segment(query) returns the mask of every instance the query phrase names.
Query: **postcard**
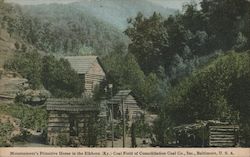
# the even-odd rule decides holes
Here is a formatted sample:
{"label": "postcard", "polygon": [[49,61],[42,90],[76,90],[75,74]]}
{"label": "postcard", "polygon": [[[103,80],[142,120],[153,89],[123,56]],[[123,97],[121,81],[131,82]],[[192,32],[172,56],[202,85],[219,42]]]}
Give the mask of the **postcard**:
{"label": "postcard", "polygon": [[250,157],[250,4],[250,0],[93,0],[0,0],[0,157],[17,157],[96,156],[165,156],[192,157],[197,156]]}

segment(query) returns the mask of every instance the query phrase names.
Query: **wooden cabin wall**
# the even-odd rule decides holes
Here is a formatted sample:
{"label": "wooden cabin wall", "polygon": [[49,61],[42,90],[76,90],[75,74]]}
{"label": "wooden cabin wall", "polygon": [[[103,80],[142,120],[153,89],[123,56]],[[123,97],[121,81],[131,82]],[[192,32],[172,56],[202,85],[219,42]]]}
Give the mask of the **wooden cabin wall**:
{"label": "wooden cabin wall", "polygon": [[139,113],[143,113],[143,112],[138,105],[136,100],[135,99],[132,95],[128,95],[126,99],[124,100],[125,108],[125,112],[128,107],[129,115],[129,119],[132,120],[134,115],[135,117],[136,115],[136,113],[141,112]]}
{"label": "wooden cabin wall", "polygon": [[63,135],[69,140],[69,134],[70,128],[69,130],[70,125],[69,122],[69,118],[68,114],[61,112],[51,111],[49,112],[48,121],[48,134],[47,132],[48,143],[51,145],[57,145],[58,142],[57,139],[60,134]]}
{"label": "wooden cabin wall", "polygon": [[84,81],[85,87],[84,85],[85,89],[85,93],[92,95],[95,87],[96,85],[100,85],[100,84],[104,79],[105,81],[105,73],[102,68],[96,60],[96,64],[95,62],[90,69],[85,75],[85,83]]}
{"label": "wooden cabin wall", "polygon": [[96,136],[95,131],[99,128],[95,128],[98,126],[97,123],[98,120],[97,113],[93,112],[79,112],[81,113],[63,112],[51,111],[49,112],[48,123],[48,143],[51,145],[58,145],[58,143],[57,139],[59,135],[62,135],[66,137],[68,142],[70,139],[70,124],[69,119],[71,114],[73,114],[78,123],[78,136],[81,144],[86,146],[90,146],[94,145],[98,142],[97,139],[98,137],[93,137]]}
{"label": "wooden cabin wall", "polygon": [[82,83],[83,91],[85,90],[85,74],[80,74],[78,75]]}

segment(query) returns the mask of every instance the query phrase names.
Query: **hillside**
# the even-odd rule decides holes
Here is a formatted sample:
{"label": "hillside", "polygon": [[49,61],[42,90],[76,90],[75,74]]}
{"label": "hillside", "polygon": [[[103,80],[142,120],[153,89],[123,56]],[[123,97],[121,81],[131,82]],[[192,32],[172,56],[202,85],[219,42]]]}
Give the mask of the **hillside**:
{"label": "hillside", "polygon": [[[160,117],[147,132],[156,136],[156,144],[162,145],[175,144],[172,130],[179,125],[195,123],[200,120],[204,121],[213,120],[240,125],[242,129],[241,136],[242,146],[250,146],[249,96],[250,64],[250,41],[249,24],[250,14],[250,4],[248,0],[203,0],[199,9],[196,4],[187,4],[181,13],[166,18],[164,13],[152,13],[155,9],[151,3],[142,3],[142,0],[135,1],[129,0],[85,0],[86,3],[78,2],[67,4],[45,4],[30,6],[21,6],[9,7],[0,17],[1,22],[0,47],[2,63],[16,52],[13,58],[6,64],[5,68],[11,71],[16,71],[10,74],[25,77],[33,90],[44,88],[48,90],[56,97],[76,97],[81,96],[81,81],[76,73],[65,60],[59,60],[54,56],[71,55],[81,55],[92,54],[100,56],[105,70],[108,82],[113,84],[112,92],[116,94],[118,90],[131,89],[142,103],[140,106]],[[0,84],[0,88],[6,88],[11,80],[7,76],[1,79],[6,82]],[[129,26],[123,33],[121,29],[126,28],[124,21],[128,17],[137,15],[128,21]],[[49,55],[37,54],[37,49]],[[98,96],[104,94],[104,89],[100,89]],[[197,146],[195,141],[188,146]],[[32,126],[33,121],[27,125]],[[8,90],[1,93],[8,93]],[[141,10],[141,14],[136,13]],[[35,48],[30,51],[30,47]]]}
{"label": "hillside", "polygon": [[134,17],[136,16],[138,12],[139,12],[143,13],[146,17],[151,16],[154,12],[158,12],[162,14],[162,15],[166,17],[175,12],[175,10],[173,9],[167,8],[167,9],[161,6],[150,2],[151,1],[139,0],[135,0],[137,1],[131,0],[87,0],[83,2],[78,2],[71,4],[76,8],[78,8],[86,11],[99,19],[109,23],[113,25],[122,30],[126,29],[128,25],[127,22],[127,18]]}
{"label": "hillside", "polygon": [[0,27],[0,68],[2,68],[5,60],[6,60],[12,56],[12,52],[15,50],[15,46],[14,45],[16,41],[14,39],[10,38],[10,36],[5,29],[1,29]]}
{"label": "hillside", "polygon": [[165,18],[170,14],[174,13],[174,9],[167,9],[159,5],[156,5],[148,1],[141,0],[132,2],[131,0],[126,1],[118,0],[88,0],[88,1],[65,4],[43,4],[37,5],[15,6],[15,12],[17,12],[10,27],[11,34],[15,34],[34,46],[39,50],[49,53],[55,53],[61,55],[80,55],[93,54],[101,56],[104,56],[114,51],[126,51],[129,41],[128,37],[122,33],[128,25],[127,19],[136,16],[138,12],[142,12],[146,18],[156,12],[160,12]]}
{"label": "hillside", "polygon": [[14,20],[15,24],[11,25],[13,32],[24,39],[29,43],[33,45],[38,49],[50,53],[54,53],[66,55],[80,55],[92,53],[92,54],[101,55],[101,56],[107,54],[112,51],[116,45],[122,44],[126,46],[128,42],[128,38],[120,31],[111,25],[99,20],[91,15],[85,12],[70,5],[56,4],[52,4],[48,5],[44,4],[44,5],[31,6],[21,7],[23,8],[16,7],[16,10],[21,10],[19,16]]}
{"label": "hillside", "polygon": [[154,1],[148,0],[135,0],[137,1],[131,0],[86,0],[82,1],[74,0],[62,0],[58,1],[54,0],[44,0],[42,1],[38,0],[34,1],[28,0],[6,0],[6,2],[13,3],[15,3],[23,5],[32,5],[32,9],[35,5],[44,4],[48,4],[57,3],[70,5],[83,11],[97,18],[102,21],[106,22],[119,29],[124,30],[127,26],[127,18],[131,17],[135,17],[138,12],[142,12],[144,15],[148,16],[152,15],[153,12],[160,12],[163,16],[167,16],[174,13],[175,9],[164,7],[161,4]]}

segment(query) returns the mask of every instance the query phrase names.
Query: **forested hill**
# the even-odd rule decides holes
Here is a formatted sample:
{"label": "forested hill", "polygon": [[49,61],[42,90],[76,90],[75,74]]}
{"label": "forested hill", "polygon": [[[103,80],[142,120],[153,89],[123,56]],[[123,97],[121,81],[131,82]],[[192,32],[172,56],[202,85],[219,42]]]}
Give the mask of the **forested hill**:
{"label": "forested hill", "polygon": [[173,9],[167,8],[167,9],[159,5],[154,4],[148,1],[142,0],[87,0],[83,2],[78,2],[71,4],[76,8],[78,8],[86,11],[98,18],[107,22],[117,27],[118,28],[123,30],[127,28],[128,24],[127,22],[127,18],[131,17],[135,17],[139,11],[140,12],[143,13],[145,17],[151,16],[155,11],[160,13],[164,16],[166,17],[175,12],[175,10]]}
{"label": "forested hill", "polygon": [[121,31],[106,22],[102,21],[91,15],[82,10],[67,4],[43,4],[45,5],[29,6],[16,6],[14,10],[13,16],[11,16],[11,20],[10,24],[8,28],[10,34],[16,35],[20,37],[24,40],[33,45],[38,49],[47,52],[51,53],[55,53],[65,55],[83,55],[87,53],[91,53],[102,56],[112,51],[117,45],[126,47],[129,40]]}
{"label": "forested hill", "polygon": [[[153,3],[149,1],[145,0],[89,0],[79,1],[75,0],[70,1],[42,0],[44,1],[38,0],[34,1],[24,0],[6,0],[6,2],[10,2],[17,3],[23,5],[32,5],[32,7],[39,4],[43,4],[62,3],[73,6],[75,8],[84,11],[84,13],[88,13],[98,18],[99,20],[104,21],[120,29],[125,30],[127,26],[127,18],[130,17],[135,17],[138,12],[142,12],[145,16],[151,16],[154,11],[160,12],[163,16],[167,16],[174,13],[175,11],[174,9],[166,8],[156,3]],[[70,3],[68,2],[73,2],[75,1],[75,3]]]}

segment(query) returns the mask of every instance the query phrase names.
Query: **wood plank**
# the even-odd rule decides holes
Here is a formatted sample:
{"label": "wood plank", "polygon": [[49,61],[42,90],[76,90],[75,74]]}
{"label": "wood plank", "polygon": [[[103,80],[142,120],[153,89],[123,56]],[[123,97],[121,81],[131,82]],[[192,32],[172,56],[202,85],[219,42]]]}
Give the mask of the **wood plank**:
{"label": "wood plank", "polygon": [[210,132],[210,135],[223,135],[221,134],[226,135],[235,135],[235,132]]}
{"label": "wood plank", "polygon": [[211,126],[208,128],[239,128],[239,126],[233,125],[222,125],[218,126]]}
{"label": "wood plank", "polygon": [[230,128],[211,128],[210,131],[213,132],[232,132],[236,131],[236,129]]}
{"label": "wood plank", "polygon": [[61,123],[48,123],[48,127],[56,127],[54,126],[61,127],[69,127],[70,125],[71,124]]}

